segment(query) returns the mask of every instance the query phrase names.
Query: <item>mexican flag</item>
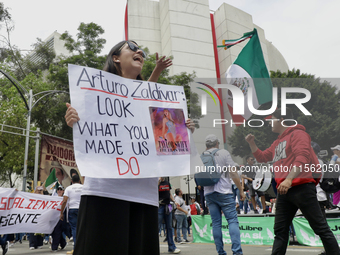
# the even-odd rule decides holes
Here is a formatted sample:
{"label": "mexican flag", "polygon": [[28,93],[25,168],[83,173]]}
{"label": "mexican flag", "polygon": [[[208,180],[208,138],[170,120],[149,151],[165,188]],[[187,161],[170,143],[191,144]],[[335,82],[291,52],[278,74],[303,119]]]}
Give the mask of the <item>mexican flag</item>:
{"label": "mexican flag", "polygon": [[[256,28],[251,32],[246,33],[238,40],[229,40],[233,42],[237,41],[240,42],[248,38],[250,38],[248,42],[232,65],[227,69],[226,75],[227,83],[236,86],[241,89],[244,95],[244,115],[233,115],[233,100],[231,92],[228,90],[227,101],[228,107],[234,122],[242,122],[250,118],[252,115],[248,107],[248,96],[250,89],[252,93],[253,108],[258,109],[262,103],[263,104],[272,101],[272,84],[270,78],[264,59]],[[224,41],[225,46],[228,45],[228,41]],[[234,43],[230,47],[236,44]]]}
{"label": "mexican flag", "polygon": [[55,173],[55,169],[53,169],[49,176],[47,178],[45,182],[45,186],[47,191],[51,194],[54,193],[57,188],[58,188],[59,184],[58,180]]}
{"label": "mexican flag", "polygon": [[241,38],[232,40],[224,40],[223,39],[222,44],[221,46],[216,46],[219,47],[225,47],[223,48],[227,49],[237,44],[242,42],[247,39],[251,38],[253,36],[253,32],[246,32],[248,33],[244,33],[244,34]]}

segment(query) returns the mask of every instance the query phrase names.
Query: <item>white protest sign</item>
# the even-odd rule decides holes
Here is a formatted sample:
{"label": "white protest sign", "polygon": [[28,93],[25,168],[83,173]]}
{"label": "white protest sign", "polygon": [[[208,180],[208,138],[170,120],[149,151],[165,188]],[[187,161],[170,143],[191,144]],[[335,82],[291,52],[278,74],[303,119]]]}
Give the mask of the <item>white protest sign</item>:
{"label": "white protest sign", "polygon": [[164,176],[177,176],[190,174],[190,158],[198,156],[190,137],[190,130],[185,127],[185,121],[187,117],[187,103],[183,87],[179,86],[166,85],[145,81],[126,79],[116,75],[95,69],[81,66],[69,65],[69,83],[72,105],[78,112],[80,119],[73,127],[73,135],[76,160],[79,170],[83,176],[106,178],[140,178]]}
{"label": "white protest sign", "polygon": [[18,191],[14,189],[4,188],[0,188],[0,234],[23,233],[36,233],[51,234],[59,219],[61,209],[62,197],[37,194]]}

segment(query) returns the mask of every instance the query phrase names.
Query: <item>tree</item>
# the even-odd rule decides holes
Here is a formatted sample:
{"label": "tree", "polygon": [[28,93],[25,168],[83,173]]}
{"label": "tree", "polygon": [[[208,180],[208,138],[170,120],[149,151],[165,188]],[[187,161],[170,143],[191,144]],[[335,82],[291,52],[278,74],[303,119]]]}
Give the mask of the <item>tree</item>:
{"label": "tree", "polygon": [[[64,91],[69,91],[68,78],[68,64],[72,64],[85,66],[102,69],[106,59],[106,56],[101,56],[99,55],[106,41],[100,37],[105,31],[98,25],[94,23],[86,24],[82,22],[78,28],[78,33],[75,40],[67,31],[61,35],[61,39],[65,41],[65,46],[70,52],[72,56],[58,56],[49,66],[49,71],[47,76],[47,80],[52,89]],[[64,120],[66,109],[65,103],[70,102],[70,98],[68,94],[57,94],[43,100],[34,115],[40,128],[45,132],[68,139],[72,139],[72,130],[69,128]],[[45,111],[41,110],[42,106],[49,109],[49,111]]]}
{"label": "tree", "polygon": [[25,78],[27,73],[28,74],[32,73],[38,76],[38,71],[44,71],[49,69],[50,64],[52,64],[56,56],[56,54],[53,48],[48,42],[44,42],[39,38],[37,38],[37,42],[32,45],[34,49],[31,54],[29,54],[22,58],[22,68],[24,71],[24,75],[18,70],[16,70],[15,75],[19,80],[21,80]]}
{"label": "tree", "polygon": [[14,28],[14,24],[12,20],[11,14],[9,13],[8,8],[3,7],[5,6],[0,1],[0,30],[4,28],[6,30],[6,34],[2,33],[0,35],[0,64],[6,65],[6,68],[10,70],[15,78],[20,81],[24,79],[28,73],[32,72],[36,74],[38,70],[47,70],[55,57],[55,53],[53,48],[49,44],[42,41],[41,39],[37,38],[37,42],[32,45],[34,49],[32,54],[28,54],[25,56],[22,55],[20,49],[16,46],[11,43],[11,39],[10,35]]}
{"label": "tree", "polygon": [[11,15],[7,7],[6,9],[4,5],[1,1],[0,4],[0,31],[4,29],[2,28],[4,27],[6,31],[5,35],[2,33],[0,33],[0,63],[2,63],[6,62],[9,67],[15,67],[23,72],[21,61],[22,57],[20,52],[18,48],[14,45],[12,45],[10,37],[10,33],[14,30],[14,23],[13,23]]}
{"label": "tree", "polygon": [[61,39],[65,41],[65,47],[69,50],[72,55],[68,57],[63,56],[59,56],[56,63],[54,65],[50,65],[48,78],[50,82],[54,83],[56,89],[68,91],[68,86],[67,65],[72,64],[96,68],[97,69],[102,69],[106,60],[106,56],[99,55],[105,44],[106,40],[100,37],[105,31],[98,25],[94,23],[84,24],[86,23],[81,23],[78,29],[77,39],[75,39],[66,31],[61,35]]}
{"label": "tree", "polygon": [[79,33],[77,35],[77,41],[74,40],[71,35],[69,35],[67,31],[61,35],[61,39],[65,41],[65,46],[71,53],[76,52],[80,55],[84,55],[95,56],[100,53],[103,48],[106,41],[105,39],[98,37],[104,33],[104,29],[100,26],[92,22],[88,24],[82,22],[78,28]]}
{"label": "tree", "polygon": [[[275,72],[271,72],[271,77],[273,86],[278,88],[278,108],[281,104],[281,87],[300,87],[309,90],[311,94],[311,99],[303,105],[313,116],[306,116],[295,106],[288,105],[293,112],[294,118],[298,123],[304,125],[308,134],[310,135],[312,140],[318,143],[322,149],[326,149],[330,152],[330,147],[336,145],[340,139],[339,125],[340,123],[340,107],[339,103],[340,95],[335,86],[326,81],[322,81],[313,75],[307,74],[301,74],[299,69],[294,69],[285,73],[279,71]],[[268,148],[277,137],[277,134],[272,133],[269,126],[259,128],[255,128],[239,126],[234,131],[232,135],[228,137],[229,144],[232,146],[232,154],[242,157],[248,156],[251,152],[248,144],[244,139],[247,134],[251,133],[255,135],[257,146],[262,150]],[[292,93],[288,94],[287,98],[304,98],[305,94]],[[260,109],[269,109],[272,102],[262,105]],[[263,116],[253,115],[251,119],[263,119]]]}
{"label": "tree", "polygon": [[[24,157],[24,148],[25,140],[24,136],[20,136],[2,132],[0,132],[0,186],[7,182],[12,188],[15,184],[16,178],[14,174],[20,175],[23,169]],[[11,84],[9,80],[2,78],[4,79],[0,79],[0,107],[1,111],[0,118],[0,123],[3,124],[16,127],[25,127],[26,125],[27,110],[23,101],[15,87]],[[27,162],[28,170],[28,176],[33,177],[34,153],[34,144],[30,142],[29,157],[29,161]],[[6,128],[6,130],[14,133],[18,133],[18,130]]]}
{"label": "tree", "polygon": [[[0,186],[7,182],[11,188],[14,186],[18,176],[21,172],[23,168],[24,156],[24,137],[2,132],[0,132]],[[5,78],[0,78],[0,107],[1,111],[0,118],[0,123],[5,124],[10,126],[23,127],[27,111],[23,102],[14,86]],[[0,2],[0,68],[8,72],[22,69],[21,61],[22,57],[18,48],[11,43],[10,34],[13,31],[14,27],[11,15],[2,2]],[[32,173],[33,171],[33,161],[28,161],[28,171]],[[13,130],[6,128],[7,131],[17,133],[17,130]],[[2,33],[4,29],[6,33]],[[30,150],[30,152],[34,152],[34,150]]]}
{"label": "tree", "polygon": [[[42,132],[61,137],[67,139],[72,139],[72,131],[65,122],[64,117],[66,111],[66,107],[65,103],[69,101],[69,93],[54,93],[50,95],[45,97],[44,97],[36,104],[32,110],[32,115],[31,122],[34,127],[39,127]],[[39,70],[36,74],[30,73],[21,83],[25,88],[34,90],[34,95],[41,92],[52,91],[56,90],[53,83],[46,81],[44,73]],[[35,100],[37,100],[38,96]]]}

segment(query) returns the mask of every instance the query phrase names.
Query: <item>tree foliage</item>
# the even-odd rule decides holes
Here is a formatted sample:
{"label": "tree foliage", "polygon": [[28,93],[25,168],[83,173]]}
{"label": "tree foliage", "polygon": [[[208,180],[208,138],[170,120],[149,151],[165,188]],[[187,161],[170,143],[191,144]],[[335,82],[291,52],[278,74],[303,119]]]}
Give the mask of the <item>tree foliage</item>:
{"label": "tree foliage", "polygon": [[72,64],[90,67],[98,69],[102,69],[106,60],[106,56],[99,55],[105,44],[106,40],[100,37],[105,31],[98,25],[94,23],[86,24],[82,22],[78,28],[77,36],[75,40],[67,31],[61,35],[61,39],[65,41],[65,46],[69,51],[71,55],[69,56],[58,56],[55,64],[49,66],[49,71],[48,80],[53,83],[56,89],[68,91],[68,82],[67,69],[68,64]]}
{"label": "tree foliage", "polygon": [[[24,136],[16,136],[4,132],[0,132],[0,188],[6,181],[12,188],[15,184],[16,178],[13,173],[20,174],[23,168],[24,156]],[[16,88],[6,79],[1,78],[0,81],[0,124],[12,125],[16,126],[17,125],[22,126],[25,115],[25,106],[17,92]],[[16,66],[20,69],[20,51],[11,43],[9,35],[14,28],[14,26],[11,15],[9,11],[1,1],[0,4],[0,68],[9,71]],[[11,130],[7,128],[6,130],[12,132],[18,132],[15,130]],[[30,163],[28,166],[32,166]]]}
{"label": "tree foliage", "polygon": [[82,22],[78,28],[77,40],[74,40],[70,34],[66,31],[61,35],[61,39],[65,41],[65,47],[72,53],[77,52],[77,55],[83,55],[83,56],[88,54],[92,56],[95,55],[100,54],[102,49],[103,49],[106,42],[106,40],[99,37],[104,33],[104,29],[100,26],[92,22],[88,24]]}
{"label": "tree foliage", "polygon": [[43,71],[49,69],[50,64],[52,64],[56,56],[56,54],[53,48],[49,46],[48,42],[44,42],[39,38],[37,38],[37,42],[32,45],[34,49],[34,54],[27,56],[24,60],[24,65],[26,69],[26,73],[32,73],[37,74],[39,70]]}
{"label": "tree foliage", "polygon": [[[331,154],[330,147],[339,144],[340,138],[340,114],[340,105],[339,103],[340,95],[335,86],[326,81],[322,81],[321,79],[309,74],[301,74],[299,69],[294,69],[285,73],[279,71],[275,72],[271,72],[271,77],[273,86],[278,88],[278,108],[280,108],[281,102],[281,87],[297,87],[304,88],[310,91],[311,95],[311,99],[303,105],[313,116],[306,116],[294,105],[287,105],[293,111],[294,119],[306,128],[306,132],[310,135],[312,140],[318,143],[322,149],[327,149]],[[277,137],[277,134],[271,132],[271,128],[267,125],[261,128],[251,127],[241,125],[236,128],[231,136],[228,137],[229,144],[232,146],[232,154],[242,157],[248,156],[251,152],[248,144],[244,139],[247,134],[251,133],[255,135],[255,140],[258,147],[262,150],[268,148]],[[305,94],[293,93],[288,93],[286,98],[304,98]],[[262,105],[260,109],[270,109],[271,103]],[[251,119],[264,119],[263,116],[252,115]]]}
{"label": "tree foliage", "polygon": [[[0,186],[7,181],[12,188],[15,183],[14,174],[20,175],[23,169],[24,157],[24,148],[25,140],[24,136],[15,135],[4,132],[0,132]],[[8,79],[0,79],[0,107],[1,111],[0,118],[0,123],[10,126],[23,128],[26,127],[27,110],[25,104],[18,94],[18,92]],[[32,177],[34,161],[34,145],[32,141],[30,144],[28,167],[28,172]],[[15,133],[24,133],[16,129],[8,128],[4,128],[4,130]],[[33,126],[32,129],[36,129]]]}
{"label": "tree foliage", "polygon": [[21,64],[22,56],[19,49],[14,45],[13,45],[11,41],[10,34],[14,29],[14,23],[12,19],[12,17],[8,9],[8,7],[7,9],[1,1],[0,3],[0,63],[6,63],[8,67],[12,68],[13,71],[13,69],[17,69],[22,71],[22,66]]}

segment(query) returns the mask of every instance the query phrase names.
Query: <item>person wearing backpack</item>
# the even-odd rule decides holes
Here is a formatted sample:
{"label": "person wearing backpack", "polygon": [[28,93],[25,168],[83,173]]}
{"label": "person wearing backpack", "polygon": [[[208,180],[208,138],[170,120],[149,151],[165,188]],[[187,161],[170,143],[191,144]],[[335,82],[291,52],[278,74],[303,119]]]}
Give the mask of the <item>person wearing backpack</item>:
{"label": "person wearing backpack", "polygon": [[275,237],[272,250],[272,255],[282,255],[286,253],[289,235],[289,227],[298,209],[300,209],[304,216],[308,221],[315,234],[319,235],[323,243],[326,253],[334,255],[339,254],[339,246],[322,213],[316,195],[316,185],[318,181],[313,178],[312,170],[319,168],[319,162],[311,146],[311,138],[305,131],[305,127],[295,123],[293,115],[290,109],[286,107],[286,114],[281,114],[281,109],[274,110],[271,121],[272,132],[280,134],[278,137],[268,149],[262,151],[256,146],[254,134],[249,134],[244,138],[249,144],[251,151],[258,162],[264,162],[273,161],[273,170],[275,174],[275,180],[277,183],[277,198],[274,229]]}
{"label": "person wearing backpack", "polygon": [[209,186],[204,186],[204,193],[208,207],[209,207],[212,223],[214,241],[218,254],[226,255],[227,254],[224,250],[223,246],[222,223],[222,219],[221,210],[225,216],[225,217],[228,222],[230,238],[232,243],[231,249],[234,255],[239,255],[243,254],[241,246],[239,224],[237,216],[237,211],[235,210],[236,204],[233,195],[232,186],[230,178],[232,179],[237,187],[240,191],[241,200],[243,201],[245,197],[238,174],[237,173],[236,165],[232,159],[229,152],[224,149],[219,149],[220,143],[216,135],[210,134],[205,138],[206,149],[206,153],[215,155],[213,157],[215,164],[215,170],[221,169],[222,173],[216,184]]}

